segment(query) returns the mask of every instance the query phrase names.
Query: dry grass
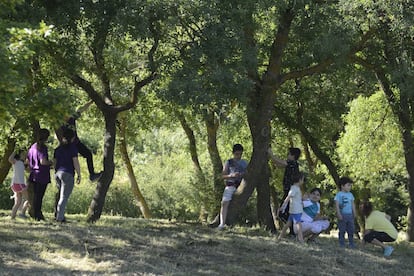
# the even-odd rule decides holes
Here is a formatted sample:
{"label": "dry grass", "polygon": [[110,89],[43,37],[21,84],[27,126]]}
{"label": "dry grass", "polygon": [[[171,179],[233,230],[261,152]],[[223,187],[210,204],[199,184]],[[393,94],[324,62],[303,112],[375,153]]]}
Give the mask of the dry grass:
{"label": "dry grass", "polygon": [[154,220],[133,219],[117,217],[103,217],[94,225],[85,224],[83,216],[68,216],[70,223],[61,225],[51,221],[43,222],[35,222],[31,220],[21,220],[11,221],[8,216],[9,211],[0,211],[0,275],[7,275],[228,275],[410,275],[414,266],[414,249],[413,244],[402,242],[394,245],[396,249],[391,258],[387,259],[383,257],[379,249],[371,246],[351,250],[338,248],[336,238],[331,236],[321,236],[319,245],[302,245],[290,240],[278,242],[274,236],[257,228],[233,228],[220,232],[202,225]]}

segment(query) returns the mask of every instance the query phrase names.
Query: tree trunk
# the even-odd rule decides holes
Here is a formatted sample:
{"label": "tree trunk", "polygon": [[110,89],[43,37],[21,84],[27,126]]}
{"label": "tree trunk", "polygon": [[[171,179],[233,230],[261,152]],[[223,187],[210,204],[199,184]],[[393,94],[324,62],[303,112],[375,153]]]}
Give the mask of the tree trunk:
{"label": "tree trunk", "polygon": [[[3,155],[0,161],[0,183],[3,183],[9,172],[11,167],[11,163],[8,161],[9,157],[13,152],[15,148],[16,142],[15,138],[12,137],[14,136],[9,136],[5,147]],[[24,158],[23,155],[22,158]]]}
{"label": "tree trunk", "polygon": [[107,192],[114,175],[115,166],[114,161],[114,155],[116,136],[116,121],[117,113],[108,108],[103,111],[105,122],[104,153],[103,165],[104,169],[103,174],[98,181],[96,189],[90,206],[88,211],[87,222],[96,222],[100,217],[102,213]]}
{"label": "tree trunk", "polygon": [[319,146],[316,139],[313,137],[311,133],[307,130],[305,126],[299,124],[298,129],[306,140],[309,145],[314,153],[322,163],[326,166],[334,181],[337,185],[340,177],[336,166],[328,154],[325,153]]}
{"label": "tree trunk", "polygon": [[[407,219],[408,223],[407,228],[407,238],[410,242],[414,241],[414,143],[412,134],[413,128],[413,123],[410,118],[410,109],[407,91],[404,89],[400,89],[400,96],[398,97],[393,94],[390,83],[383,71],[377,70],[376,75],[388,100],[389,104],[396,115],[398,119],[402,136],[402,141],[407,172],[408,174],[408,181],[407,186],[409,194],[409,204],[407,212]],[[396,101],[399,97],[399,102]]]}
{"label": "tree trunk", "polygon": [[130,181],[131,187],[132,192],[137,202],[141,212],[144,218],[148,219],[152,217],[150,210],[146,201],[139,188],[133,168],[129,157],[127,149],[126,136],[126,126],[127,122],[124,116],[119,120],[119,131],[120,135],[119,142],[120,152],[124,163],[127,169],[128,176]]}
{"label": "tree trunk", "polygon": [[213,210],[211,210],[211,215],[214,215],[218,213],[220,209],[220,205],[222,194],[224,187],[224,182],[222,176],[223,167],[223,163],[218,150],[217,145],[217,133],[219,126],[219,121],[215,117],[215,113],[211,112],[204,116],[206,125],[207,135],[207,142],[210,159],[212,163],[213,169],[213,190],[214,204]]}
{"label": "tree trunk", "polygon": [[194,166],[195,172],[195,179],[197,187],[196,188],[200,190],[201,196],[201,205],[200,209],[199,220],[203,222],[207,221],[208,213],[207,208],[209,199],[211,200],[206,189],[207,182],[199,161],[196,143],[196,139],[193,131],[187,121],[183,113],[178,111],[175,112],[175,113],[183,129],[184,130],[189,141],[189,149],[192,161]]}
{"label": "tree trunk", "polygon": [[251,94],[250,101],[248,105],[247,115],[250,129],[253,141],[253,153],[248,167],[246,176],[235,193],[229,207],[228,216],[229,223],[232,224],[237,220],[237,212],[246,206],[247,202],[256,187],[257,191],[257,212],[259,224],[263,226],[268,230],[275,232],[276,230],[272,214],[270,203],[270,189],[269,185],[270,171],[268,164],[268,156],[267,151],[270,145],[270,124],[272,116],[273,107],[275,100],[275,95],[271,89],[263,89],[257,86],[255,92]]}

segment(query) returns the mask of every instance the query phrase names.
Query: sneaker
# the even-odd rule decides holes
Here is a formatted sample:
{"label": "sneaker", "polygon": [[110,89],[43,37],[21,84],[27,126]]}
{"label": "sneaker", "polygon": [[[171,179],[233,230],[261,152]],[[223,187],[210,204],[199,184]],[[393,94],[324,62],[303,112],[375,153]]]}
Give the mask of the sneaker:
{"label": "sneaker", "polygon": [[225,225],[219,225],[217,228],[217,230],[221,230],[220,231],[225,229]]}
{"label": "sneaker", "polygon": [[97,173],[90,175],[89,180],[90,178],[90,181],[94,182],[98,180],[100,180],[98,179],[102,176],[103,172],[98,172],[100,173]]}
{"label": "sneaker", "polygon": [[387,246],[386,248],[385,246],[384,253],[384,257],[389,257],[392,253],[394,250],[395,249],[391,246]]}

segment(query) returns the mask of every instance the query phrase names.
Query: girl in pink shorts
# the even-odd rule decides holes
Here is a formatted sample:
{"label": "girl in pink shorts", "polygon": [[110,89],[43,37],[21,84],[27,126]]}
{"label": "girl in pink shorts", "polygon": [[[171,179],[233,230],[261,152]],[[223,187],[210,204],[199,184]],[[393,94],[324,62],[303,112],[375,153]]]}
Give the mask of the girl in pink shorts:
{"label": "girl in pink shorts", "polygon": [[11,188],[14,193],[14,205],[12,208],[11,219],[15,219],[17,211],[21,205],[23,197],[25,201],[23,205],[22,214],[24,217],[24,213],[28,206],[28,197],[27,186],[25,183],[25,176],[24,171],[25,169],[24,164],[20,157],[20,153],[13,152],[10,156],[8,160],[13,166],[13,177],[11,185]]}

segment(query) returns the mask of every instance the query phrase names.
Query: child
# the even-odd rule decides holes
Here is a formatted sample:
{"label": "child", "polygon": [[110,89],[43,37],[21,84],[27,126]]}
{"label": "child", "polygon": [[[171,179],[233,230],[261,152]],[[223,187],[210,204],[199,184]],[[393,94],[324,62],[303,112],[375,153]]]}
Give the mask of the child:
{"label": "child", "polygon": [[[292,178],[293,175],[299,172],[299,165],[298,160],[300,156],[301,152],[299,148],[295,148],[291,147],[288,151],[287,159],[285,160],[281,159],[273,154],[271,148],[268,149],[268,153],[271,160],[275,166],[279,167],[284,168],[284,173],[282,187],[283,185],[283,196],[282,201],[285,200],[291,187],[293,183]],[[282,222],[286,223],[289,215],[287,211],[284,213],[279,213],[278,216]],[[290,235],[294,235],[293,231],[293,227],[291,227]],[[289,208],[284,208],[287,209]]]}
{"label": "child", "polygon": [[79,184],[81,180],[81,176],[79,163],[78,156],[78,151],[76,145],[72,143],[75,138],[75,134],[73,130],[67,129],[63,132],[61,144],[55,149],[54,156],[56,173],[55,174],[55,178],[57,187],[60,193],[59,200],[57,203],[56,212],[56,221],[61,222],[66,222],[64,215],[67,203],[70,196],[73,190],[75,181],[74,177],[76,171],[77,177],[76,183]]}
{"label": "child", "polygon": [[385,213],[375,210],[370,202],[365,202],[360,205],[360,209],[365,218],[365,231],[363,241],[365,243],[371,243],[378,246],[382,247],[384,256],[389,257],[395,249],[391,246],[384,244],[384,242],[394,242],[398,236],[398,232],[394,226],[391,222],[391,217]]}
{"label": "child", "polygon": [[320,233],[328,228],[330,224],[328,218],[320,215],[320,204],[321,190],[318,188],[313,188],[310,192],[308,199],[303,199],[303,211],[301,219],[302,221],[302,230],[304,238],[309,237],[307,241],[310,242],[316,242],[315,238],[319,236]]}
{"label": "child", "polygon": [[241,159],[243,152],[243,146],[240,144],[235,144],[233,147],[233,158],[226,161],[223,167],[222,177],[225,181],[226,186],[224,190],[221,204],[220,217],[220,223],[218,227],[219,230],[222,230],[225,226],[227,215],[228,207],[233,195],[240,183],[246,171],[248,164],[246,160]]}
{"label": "child", "polygon": [[350,248],[355,248],[353,239],[355,226],[354,225],[354,220],[356,213],[354,198],[353,194],[350,192],[352,187],[353,182],[350,178],[346,177],[341,177],[339,180],[341,191],[337,193],[334,199],[336,207],[336,213],[338,218],[339,240],[340,247],[345,247],[345,231],[348,235],[349,245]]}
{"label": "child", "polygon": [[283,213],[289,203],[289,215],[287,223],[284,226],[278,238],[279,240],[284,237],[288,228],[293,224],[294,229],[296,230],[297,236],[299,242],[303,242],[303,238],[301,220],[303,209],[301,186],[303,185],[304,181],[304,175],[301,171],[292,176],[293,185],[291,187],[286,198],[283,203],[280,209]]}
{"label": "child", "polygon": [[12,182],[10,187],[14,193],[14,205],[12,208],[11,219],[15,219],[17,211],[22,203],[22,197],[24,197],[25,201],[23,205],[22,213],[21,217],[25,217],[25,212],[28,206],[28,197],[27,186],[25,182],[25,174],[24,169],[25,171],[24,163],[20,157],[20,153],[13,152],[9,157],[8,161],[12,164],[13,168],[13,175]]}

